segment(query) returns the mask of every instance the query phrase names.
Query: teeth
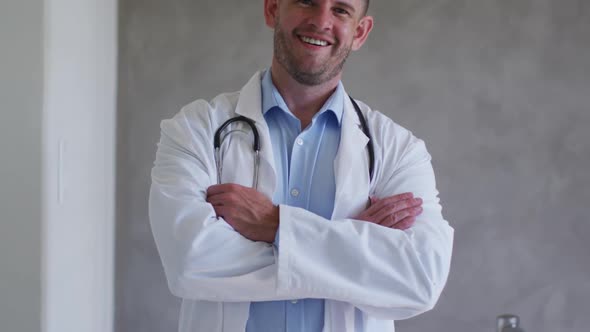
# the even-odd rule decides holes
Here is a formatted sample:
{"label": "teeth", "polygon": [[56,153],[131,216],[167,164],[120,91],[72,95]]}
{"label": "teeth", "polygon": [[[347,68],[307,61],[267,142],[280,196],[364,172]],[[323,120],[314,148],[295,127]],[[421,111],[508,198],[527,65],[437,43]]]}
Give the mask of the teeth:
{"label": "teeth", "polygon": [[304,42],[315,45],[320,46],[326,46],[328,43],[325,41],[320,40],[307,37],[303,36],[301,36],[301,38]]}

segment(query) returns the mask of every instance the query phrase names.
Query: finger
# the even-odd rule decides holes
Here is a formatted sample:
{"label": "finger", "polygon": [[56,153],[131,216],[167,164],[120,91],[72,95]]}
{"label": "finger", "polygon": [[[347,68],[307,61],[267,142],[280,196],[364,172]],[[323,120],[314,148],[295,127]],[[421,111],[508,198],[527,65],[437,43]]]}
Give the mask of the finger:
{"label": "finger", "polygon": [[409,216],[411,217],[407,217],[401,220],[390,228],[392,228],[401,230],[405,230],[408,229],[414,225],[416,220],[416,217],[414,216]]}
{"label": "finger", "polygon": [[379,204],[378,201],[373,201],[365,211],[361,214],[367,218],[371,218],[376,214],[382,209]]}
{"label": "finger", "polygon": [[223,217],[222,208],[224,207],[220,206],[215,206],[214,204],[213,208],[215,213],[218,218]]}
{"label": "finger", "polygon": [[396,202],[389,205],[386,207],[391,207],[394,213],[402,210],[410,208],[419,207],[422,205],[423,201],[421,198],[410,198],[412,199],[408,199]]}
{"label": "finger", "polygon": [[372,223],[377,223],[377,220],[371,217],[367,214],[364,212],[362,213],[353,219],[369,222]]}
{"label": "finger", "polygon": [[368,209],[362,212],[358,215],[353,218],[353,219],[365,221],[370,222],[375,222],[372,217],[371,218],[368,212],[367,213]]}
{"label": "finger", "polygon": [[380,224],[387,227],[391,227],[408,217],[414,217],[418,215],[422,212],[422,207],[413,207],[405,209],[404,209],[397,212],[391,215],[380,220],[379,221]]}
{"label": "finger", "polygon": [[418,198],[419,199],[409,199],[390,204],[385,206],[372,216],[378,223],[382,223],[384,219],[387,219],[389,215],[394,215],[397,213],[406,209],[410,209],[415,208],[421,206],[422,200]]}
{"label": "finger", "polygon": [[255,196],[256,192],[252,193],[249,188],[240,188],[241,186],[234,184],[228,184],[223,188],[212,188],[212,194],[207,196],[206,201],[215,204],[220,204],[225,205],[240,204],[247,201],[247,199]]}
{"label": "finger", "polygon": [[380,199],[374,196],[370,196],[370,203],[369,207],[365,210],[365,215],[371,217],[378,213],[383,209],[389,204],[387,199]]}
{"label": "finger", "polygon": [[405,192],[407,193],[403,193],[386,197],[380,200],[383,201],[385,205],[386,204],[394,203],[396,202],[414,198],[414,197],[413,193],[409,192]]}
{"label": "finger", "polygon": [[396,211],[412,206],[417,205],[422,203],[421,199],[417,200],[414,198],[412,193],[405,193],[396,195],[384,198],[379,200],[374,206],[372,210],[372,215],[384,209],[390,209],[395,208]]}
{"label": "finger", "polygon": [[224,184],[215,184],[217,185],[213,185],[207,188],[206,192],[208,197],[214,195],[216,195],[222,193],[226,191],[224,188],[226,188],[226,185]]}
{"label": "finger", "polygon": [[404,218],[411,216],[411,212],[407,210],[403,210],[396,213],[390,214],[378,220],[378,223],[383,226],[387,227],[391,227]]}
{"label": "finger", "polygon": [[222,218],[228,222],[228,224],[231,220],[233,223],[233,219],[231,213],[231,208],[226,206],[214,206],[214,210],[218,218]]}
{"label": "finger", "polygon": [[206,201],[207,202],[213,205],[213,206],[224,205],[228,199],[227,194],[225,193],[222,193],[214,195],[210,196],[207,196]]}
{"label": "finger", "polygon": [[404,203],[400,205],[397,203],[403,202],[406,200],[413,200],[413,193],[406,193],[390,196],[383,199],[380,199],[375,196],[370,196],[370,205],[360,214],[355,219],[378,223],[389,215],[394,213],[403,208],[420,205],[423,201],[421,199]]}
{"label": "finger", "polygon": [[231,183],[226,183],[222,184],[216,184],[211,186],[207,188],[207,195],[210,196],[228,192],[235,191],[239,190],[242,186],[237,184]]}
{"label": "finger", "polygon": [[386,208],[393,208],[397,210],[395,211],[399,211],[408,208],[419,206],[424,202],[421,198],[408,198],[410,199],[406,199],[394,202],[391,202],[385,205]]}

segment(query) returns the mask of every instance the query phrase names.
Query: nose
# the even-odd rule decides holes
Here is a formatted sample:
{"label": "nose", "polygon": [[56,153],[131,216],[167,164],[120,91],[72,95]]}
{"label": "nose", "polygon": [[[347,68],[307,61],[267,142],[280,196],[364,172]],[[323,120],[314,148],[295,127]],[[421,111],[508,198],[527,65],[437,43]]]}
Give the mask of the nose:
{"label": "nose", "polygon": [[323,4],[315,7],[310,16],[308,22],[319,30],[324,31],[330,30],[332,28],[333,22],[332,10],[328,4]]}

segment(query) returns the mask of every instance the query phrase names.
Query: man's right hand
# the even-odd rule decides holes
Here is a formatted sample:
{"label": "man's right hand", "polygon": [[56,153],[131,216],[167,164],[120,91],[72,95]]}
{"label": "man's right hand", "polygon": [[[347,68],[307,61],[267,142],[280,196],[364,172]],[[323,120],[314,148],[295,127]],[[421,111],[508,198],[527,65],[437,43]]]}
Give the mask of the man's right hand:
{"label": "man's right hand", "polygon": [[422,198],[414,198],[413,193],[404,193],[380,199],[370,197],[370,206],[354,219],[375,223],[386,227],[403,230],[410,228],[414,223],[418,215],[422,213]]}

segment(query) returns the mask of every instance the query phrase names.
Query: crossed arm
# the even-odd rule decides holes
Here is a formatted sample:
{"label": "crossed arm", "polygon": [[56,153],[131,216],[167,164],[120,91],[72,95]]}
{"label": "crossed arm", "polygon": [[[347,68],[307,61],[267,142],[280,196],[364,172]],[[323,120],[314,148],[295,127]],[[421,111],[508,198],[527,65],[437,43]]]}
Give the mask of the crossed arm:
{"label": "crossed arm", "polygon": [[[222,218],[243,236],[253,241],[263,241],[269,243],[273,243],[280,223],[279,212],[279,207],[275,205],[265,196],[252,188],[234,184],[211,185],[207,190],[207,197],[206,201],[212,205],[218,217]],[[423,211],[421,198],[415,198],[412,193],[403,193],[379,199],[374,197],[370,197],[370,206],[353,219],[374,223],[386,227],[402,230],[410,228],[414,223],[418,215]]]}
{"label": "crossed arm", "polygon": [[[350,303],[370,314],[386,319],[403,319],[430,309],[437,300],[448,276],[452,244],[453,231],[442,217],[429,156],[421,142],[417,141],[396,164],[395,171],[389,171],[376,186],[375,192],[383,198],[371,200],[371,205],[355,218],[337,219],[330,222],[306,210],[282,205],[278,208],[260,193],[234,185],[214,185],[214,167],[208,146],[204,145],[209,134],[206,130],[189,130],[181,124],[201,122],[179,120],[162,123],[162,135],[153,169],[150,196],[150,221],[170,289],[175,296],[208,301],[242,302],[310,298],[323,298]],[[278,229],[280,233],[280,251],[270,245]],[[406,192],[412,192],[422,199],[416,199]],[[384,164],[394,164],[384,159]],[[407,193],[399,195],[395,191]]]}

